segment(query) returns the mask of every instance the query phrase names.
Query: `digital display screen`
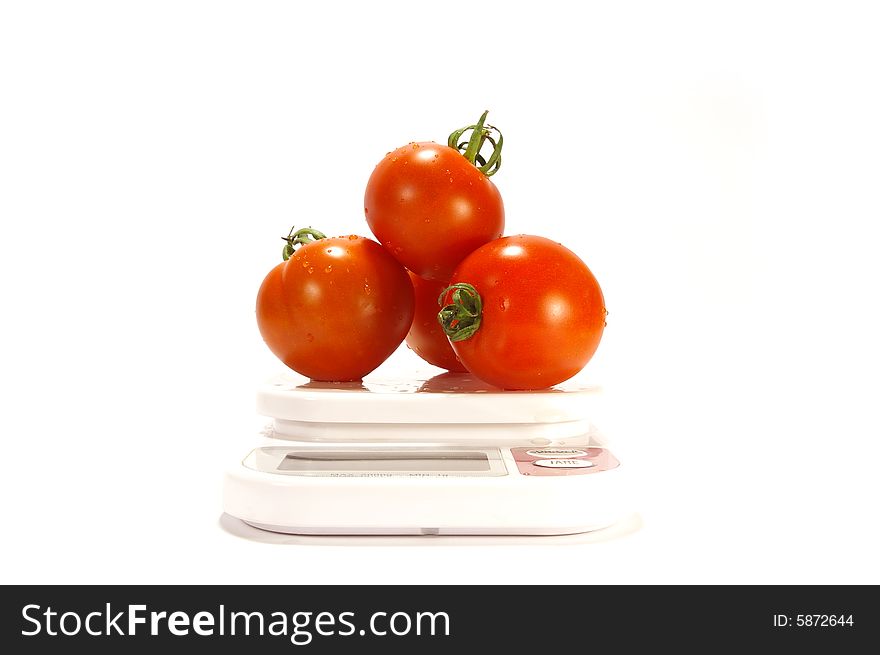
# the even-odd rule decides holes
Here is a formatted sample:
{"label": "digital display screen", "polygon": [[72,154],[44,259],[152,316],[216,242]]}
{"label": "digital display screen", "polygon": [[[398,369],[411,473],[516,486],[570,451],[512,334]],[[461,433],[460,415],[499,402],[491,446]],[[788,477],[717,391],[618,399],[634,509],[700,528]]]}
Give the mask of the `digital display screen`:
{"label": "digital display screen", "polygon": [[278,466],[278,470],[296,472],[490,472],[490,463],[487,454],[483,452],[434,452],[418,451],[411,454],[399,451],[389,452],[351,452],[293,451],[286,454]]}

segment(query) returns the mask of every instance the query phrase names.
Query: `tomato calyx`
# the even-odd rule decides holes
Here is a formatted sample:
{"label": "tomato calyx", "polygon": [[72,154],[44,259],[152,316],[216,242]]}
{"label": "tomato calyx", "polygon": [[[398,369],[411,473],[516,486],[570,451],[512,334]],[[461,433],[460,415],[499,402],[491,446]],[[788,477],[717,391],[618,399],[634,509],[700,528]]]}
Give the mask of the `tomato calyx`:
{"label": "tomato calyx", "polygon": [[306,228],[302,228],[294,232],[295,225],[286,237],[280,237],[286,242],[282,254],[283,260],[286,261],[292,256],[298,246],[301,246],[318,240],[328,238],[323,233],[310,227]]}
{"label": "tomato calyx", "polygon": [[[438,320],[444,332],[451,342],[463,341],[470,338],[476,333],[480,326],[482,318],[482,298],[473,285],[461,282],[449,286],[439,295],[438,304],[442,307],[438,314]],[[451,303],[444,305],[444,301],[450,291],[452,292]]]}
{"label": "tomato calyx", "polygon": [[[470,162],[488,177],[497,172],[501,164],[501,152],[503,144],[503,137],[500,131],[494,126],[484,124],[489,110],[485,110],[476,124],[470,125],[459,129],[451,133],[448,138],[448,146],[457,150]],[[487,160],[480,153],[487,140],[493,149]],[[469,137],[462,141],[464,134],[471,130]],[[493,135],[497,135],[497,140]]]}

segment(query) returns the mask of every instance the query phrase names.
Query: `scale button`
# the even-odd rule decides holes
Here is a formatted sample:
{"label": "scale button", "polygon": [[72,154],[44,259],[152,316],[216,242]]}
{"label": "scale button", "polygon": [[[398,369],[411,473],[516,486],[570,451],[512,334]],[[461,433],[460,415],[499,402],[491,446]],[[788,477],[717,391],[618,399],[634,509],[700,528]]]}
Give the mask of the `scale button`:
{"label": "scale button", "polygon": [[563,469],[574,468],[585,468],[595,466],[592,461],[581,459],[546,459],[538,460],[533,462],[534,465],[549,468],[559,468]]}
{"label": "scale button", "polygon": [[584,450],[569,448],[543,448],[539,449],[533,449],[526,452],[527,455],[540,458],[569,458],[586,456],[589,454]]}

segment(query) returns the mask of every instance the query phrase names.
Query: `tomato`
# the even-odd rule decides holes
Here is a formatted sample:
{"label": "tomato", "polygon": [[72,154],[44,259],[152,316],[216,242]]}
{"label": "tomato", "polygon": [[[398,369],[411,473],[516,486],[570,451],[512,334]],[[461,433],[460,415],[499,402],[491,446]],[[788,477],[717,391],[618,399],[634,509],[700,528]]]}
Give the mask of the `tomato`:
{"label": "tomato", "polygon": [[406,343],[419,357],[431,364],[452,371],[462,372],[466,370],[455,354],[444,331],[437,318],[438,308],[438,299],[441,293],[448,285],[447,283],[423,279],[409,271],[415,294],[415,313],[412,325],[406,337]]}
{"label": "tomato", "polygon": [[264,340],[272,352],[291,369],[314,380],[325,381],[357,381],[378,367],[402,342],[412,322],[414,311],[414,293],[407,272],[384,248],[374,241],[358,236],[324,238],[305,244],[293,253],[293,233],[284,252],[291,257],[271,270],[259,289],[256,305],[257,324]]}
{"label": "tomato", "polygon": [[[477,124],[456,132],[450,136],[450,145],[442,145],[432,142],[414,142],[388,153],[375,168],[367,184],[364,200],[364,210],[369,227],[377,239],[408,269],[423,278],[441,281],[448,280],[456,266],[476,248],[500,236],[504,228],[504,208],[500,193],[489,177],[498,167],[491,164],[499,163],[501,139],[496,143],[489,135],[494,128],[483,125],[485,113]],[[496,147],[491,158],[482,167],[478,149],[487,138]],[[454,145],[467,128],[474,131],[464,155]]]}
{"label": "tomato", "polygon": [[602,292],[596,279],[585,263],[566,247],[543,237],[520,235],[498,239],[478,249],[465,259],[453,274],[440,316],[455,353],[470,372],[484,381],[501,388],[516,390],[543,389],[571,378],[587,364],[597,349],[605,326],[606,311]]}

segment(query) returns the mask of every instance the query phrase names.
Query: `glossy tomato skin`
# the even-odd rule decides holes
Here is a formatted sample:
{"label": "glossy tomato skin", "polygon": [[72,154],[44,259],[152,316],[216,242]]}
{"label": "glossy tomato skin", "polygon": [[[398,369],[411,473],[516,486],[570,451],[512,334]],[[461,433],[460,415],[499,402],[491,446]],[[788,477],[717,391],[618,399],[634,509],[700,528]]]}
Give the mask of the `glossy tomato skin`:
{"label": "glossy tomato skin", "polygon": [[451,343],[454,351],[470,372],[486,382],[504,389],[533,390],[546,388],[571,378],[585,366],[596,351],[604,330],[606,313],[603,294],[594,275],[580,258],[564,246],[543,237],[520,235],[498,239],[480,248],[465,259],[455,272],[450,283],[466,282],[474,286],[482,298],[483,312],[479,329],[468,339]]}
{"label": "glossy tomato skin", "polygon": [[466,369],[455,354],[446,335],[437,319],[439,307],[438,299],[449,283],[423,279],[409,271],[415,294],[415,312],[412,325],[406,337],[406,343],[419,357],[431,364],[455,372],[465,372]]}
{"label": "glossy tomato skin", "polygon": [[259,330],[269,349],[291,369],[314,380],[323,381],[357,381],[375,369],[401,344],[411,325],[414,311],[414,294],[407,272],[384,248],[372,240],[357,236],[322,239],[302,246],[285,262],[275,267],[264,280],[257,296],[256,313]]}
{"label": "glossy tomato skin", "polygon": [[367,184],[364,202],[366,219],[374,235],[406,268],[423,278],[440,281],[448,280],[456,266],[476,248],[502,235],[504,227],[504,210],[502,198],[492,181],[454,148],[430,142],[408,144],[388,154],[375,168]]}

